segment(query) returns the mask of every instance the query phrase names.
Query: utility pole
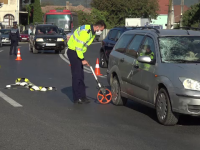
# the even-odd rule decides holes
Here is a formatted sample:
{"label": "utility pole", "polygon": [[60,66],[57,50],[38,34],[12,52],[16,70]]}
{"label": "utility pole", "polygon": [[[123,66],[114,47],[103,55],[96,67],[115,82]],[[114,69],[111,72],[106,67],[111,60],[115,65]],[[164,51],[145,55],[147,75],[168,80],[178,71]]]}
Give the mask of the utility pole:
{"label": "utility pole", "polygon": [[183,11],[184,7],[184,0],[181,0],[181,10],[180,23],[180,27],[184,26],[182,25],[183,19],[183,13],[184,9]]}
{"label": "utility pole", "polygon": [[168,14],[167,28],[167,29],[171,29],[171,25],[172,13],[172,0],[169,0]]}

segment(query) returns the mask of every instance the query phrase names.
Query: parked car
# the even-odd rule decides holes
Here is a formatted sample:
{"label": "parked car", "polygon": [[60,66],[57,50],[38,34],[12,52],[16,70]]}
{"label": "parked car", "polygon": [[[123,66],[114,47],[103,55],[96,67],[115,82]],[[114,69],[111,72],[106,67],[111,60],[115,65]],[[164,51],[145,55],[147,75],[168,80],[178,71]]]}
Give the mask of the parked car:
{"label": "parked car", "polygon": [[62,34],[61,36],[58,28],[56,25],[48,24],[40,24],[35,26],[33,33],[30,34],[29,48],[29,52],[30,51],[34,53],[38,53],[39,50],[55,50],[56,53],[60,53],[59,52],[64,55],[65,49],[67,42],[65,38],[64,39]]}
{"label": "parked car", "polygon": [[200,38],[199,31],[187,30],[169,30],[145,29],[143,30],[132,30],[123,33],[110,54],[107,75],[108,82],[111,86],[112,96],[112,102],[116,105],[125,105],[128,99],[137,101],[151,107],[155,108],[158,120],[162,125],[175,125],[178,121],[180,115],[183,114],[195,116],[200,116]]}
{"label": "parked car", "polygon": [[100,67],[103,68],[107,68],[108,64],[109,56],[111,51],[115,45],[117,41],[124,32],[130,30],[139,29],[142,27],[126,27],[122,26],[124,27],[116,27],[110,30],[106,37],[102,42],[100,50]]}
{"label": "parked car", "polygon": [[60,28],[58,28],[59,30],[60,35],[62,35],[65,40],[67,40],[66,33],[65,34],[64,29]]}
{"label": "parked car", "polygon": [[24,42],[22,41],[28,42],[29,41],[29,37],[28,30],[26,30],[21,33],[20,34],[20,42]]}
{"label": "parked car", "polygon": [[2,47],[2,36],[0,31],[0,47]]}
{"label": "parked car", "polygon": [[0,31],[2,38],[2,45],[10,45],[11,43],[11,41],[9,39],[9,34],[11,30],[12,29],[1,29]]}

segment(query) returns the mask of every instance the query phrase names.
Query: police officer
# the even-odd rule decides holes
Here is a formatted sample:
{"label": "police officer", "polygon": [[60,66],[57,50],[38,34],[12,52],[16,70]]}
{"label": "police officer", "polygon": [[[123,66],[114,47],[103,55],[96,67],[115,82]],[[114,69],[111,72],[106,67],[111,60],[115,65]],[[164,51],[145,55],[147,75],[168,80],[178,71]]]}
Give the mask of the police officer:
{"label": "police officer", "polygon": [[84,54],[87,50],[87,48],[93,41],[96,35],[100,35],[102,32],[106,27],[106,26],[103,20],[99,21],[96,24],[92,25],[84,25],[76,29],[72,35],[71,36],[68,42],[68,49],[67,54],[71,65],[72,81],[73,98],[75,103],[79,103],[80,104],[85,103],[89,103],[90,101],[86,96],[85,86],[84,82],[84,78],[83,65],[85,65],[89,66],[89,65],[88,61],[84,59]]}
{"label": "police officer", "polygon": [[10,51],[10,55],[12,55],[12,52],[14,46],[14,55],[17,55],[17,50],[18,42],[20,38],[19,30],[18,30],[17,26],[17,22],[13,22],[13,27],[10,32],[9,37],[9,38],[11,41]]}

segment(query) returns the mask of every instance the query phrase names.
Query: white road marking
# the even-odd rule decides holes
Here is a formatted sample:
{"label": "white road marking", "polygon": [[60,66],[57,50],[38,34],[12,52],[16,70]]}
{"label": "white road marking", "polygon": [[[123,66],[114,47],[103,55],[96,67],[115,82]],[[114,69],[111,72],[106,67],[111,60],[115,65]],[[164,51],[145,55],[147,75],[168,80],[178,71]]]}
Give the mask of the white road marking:
{"label": "white road marking", "polygon": [[11,98],[6,95],[2,92],[0,90],[0,97],[3,98],[3,99],[14,107],[23,107],[23,106],[15,101]]}
{"label": "white road marking", "polygon": [[3,50],[0,50],[0,52],[3,52]]}

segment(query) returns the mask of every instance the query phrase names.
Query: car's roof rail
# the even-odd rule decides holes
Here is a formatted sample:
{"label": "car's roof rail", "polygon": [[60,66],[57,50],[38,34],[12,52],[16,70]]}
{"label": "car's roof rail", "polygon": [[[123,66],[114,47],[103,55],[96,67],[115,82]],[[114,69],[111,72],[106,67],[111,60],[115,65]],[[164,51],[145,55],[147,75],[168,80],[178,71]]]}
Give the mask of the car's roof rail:
{"label": "car's roof rail", "polygon": [[158,35],[160,32],[158,29],[151,27],[140,27],[143,29],[141,30],[146,29],[151,29],[155,30]]}
{"label": "car's roof rail", "polygon": [[184,29],[188,30],[189,29],[196,30],[200,30],[200,28],[188,27],[179,27],[175,29]]}
{"label": "car's roof rail", "polygon": [[50,23],[52,22],[45,22],[47,23],[41,22],[35,22],[35,25],[39,25],[48,24],[56,25],[55,24],[54,22]]}

